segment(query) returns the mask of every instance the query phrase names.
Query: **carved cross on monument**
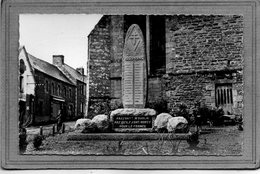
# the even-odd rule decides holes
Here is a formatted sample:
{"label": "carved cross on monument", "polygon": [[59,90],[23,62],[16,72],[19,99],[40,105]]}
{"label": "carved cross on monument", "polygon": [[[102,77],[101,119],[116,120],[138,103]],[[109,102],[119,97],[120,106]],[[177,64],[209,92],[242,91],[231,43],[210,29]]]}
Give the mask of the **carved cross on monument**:
{"label": "carved cross on monument", "polygon": [[134,47],[134,49],[135,51],[141,41],[141,39],[137,32],[136,31],[135,29],[132,34],[131,34],[129,38],[131,41]]}

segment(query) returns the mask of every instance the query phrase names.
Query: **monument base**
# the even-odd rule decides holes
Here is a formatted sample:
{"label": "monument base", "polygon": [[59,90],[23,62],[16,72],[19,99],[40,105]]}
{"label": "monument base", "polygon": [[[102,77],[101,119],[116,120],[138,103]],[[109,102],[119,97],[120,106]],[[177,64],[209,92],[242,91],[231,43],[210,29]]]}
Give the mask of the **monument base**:
{"label": "monument base", "polygon": [[182,140],[186,140],[190,147],[196,147],[199,142],[199,138],[190,132],[188,133],[180,133],[176,134],[168,133],[86,133],[82,133],[70,132],[67,137],[67,141],[120,141],[169,141]]}
{"label": "monument base", "polygon": [[70,132],[68,135],[67,140],[70,141],[87,141],[91,140],[108,141],[149,141],[154,140],[154,141],[163,139],[164,140],[188,140],[192,134],[190,132],[188,133],[171,134],[167,133],[86,133],[80,133]]}
{"label": "monument base", "polygon": [[132,108],[125,108],[123,109],[119,109],[112,111],[110,116],[110,120],[112,124],[112,128],[114,132],[151,132],[153,131],[155,116],[156,118],[156,112],[154,109],[144,108],[146,109]]}

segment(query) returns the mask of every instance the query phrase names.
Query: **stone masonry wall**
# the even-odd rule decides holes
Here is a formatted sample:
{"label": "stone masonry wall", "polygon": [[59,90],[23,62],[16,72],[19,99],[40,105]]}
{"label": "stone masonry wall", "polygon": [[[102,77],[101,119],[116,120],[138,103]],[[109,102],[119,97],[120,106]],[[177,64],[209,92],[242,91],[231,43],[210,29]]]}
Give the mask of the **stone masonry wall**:
{"label": "stone masonry wall", "polygon": [[173,113],[177,111],[177,109],[178,105],[182,103],[186,104],[189,108],[193,106],[197,102],[203,102],[207,105],[210,106],[214,106],[215,102],[211,103],[214,99],[215,97],[215,93],[214,82],[209,75],[197,74],[185,74],[187,75],[168,76],[163,78],[164,90],[165,88],[166,95],[166,99],[168,102],[168,107]]}
{"label": "stone masonry wall", "polygon": [[121,84],[122,76],[122,59],[123,55],[124,39],[124,17],[121,15],[112,15],[111,18],[111,29],[110,33],[111,37],[111,59],[110,70],[111,90],[111,96],[112,100],[115,100],[120,103],[122,102],[122,82]]}
{"label": "stone masonry wall", "polygon": [[243,48],[243,17],[236,15],[229,16],[213,15],[208,16],[202,15],[201,16],[197,15],[194,16],[190,15],[180,15],[176,16],[166,16],[166,51],[167,73],[179,73],[203,71],[222,70],[229,64],[230,64],[229,68],[242,68]]}
{"label": "stone masonry wall", "polygon": [[122,59],[123,55],[124,39],[124,17],[122,16],[116,15],[112,15],[111,18],[111,29],[110,33],[111,37],[111,63],[110,67],[111,73],[110,77],[121,77],[122,75]]}
{"label": "stone masonry wall", "polygon": [[242,71],[237,71],[239,72],[235,75],[234,79],[235,77],[235,83],[233,85],[233,96],[234,100],[233,98],[234,104],[234,111],[232,111],[236,114],[242,114],[243,112],[243,97],[244,93],[243,76]]}
{"label": "stone masonry wall", "polygon": [[110,16],[103,16],[99,22],[92,31],[89,36],[89,91],[89,97],[95,97],[100,98],[110,96],[110,78],[109,80],[110,73],[109,69],[111,68],[109,66],[111,62],[110,56],[111,57],[110,53],[111,47],[110,49],[111,44],[110,29]]}
{"label": "stone masonry wall", "polygon": [[165,98],[168,102],[168,109],[173,113],[177,113],[178,107],[181,103],[187,104],[188,108],[192,108],[198,102],[202,103],[209,107],[216,107],[216,101],[215,103],[216,95],[216,85],[227,84],[232,84],[233,102],[233,108],[231,112],[237,115],[241,115],[243,111],[243,84],[241,70],[230,74],[230,78],[223,77],[219,77],[214,73],[207,73],[189,74],[185,74],[165,76],[162,78],[163,90],[165,93]]}
{"label": "stone masonry wall", "polygon": [[162,80],[160,77],[150,77],[148,80],[148,99],[147,97],[148,102],[152,102],[157,100],[161,100],[161,99],[165,98],[164,91],[161,89],[163,89]]}
{"label": "stone masonry wall", "polygon": [[[243,17],[235,15],[231,16],[223,16],[219,15],[215,16],[195,15],[196,16],[186,15],[180,15],[176,16],[166,16],[166,71],[168,75],[164,76],[163,81],[164,89],[168,103],[168,108],[175,112],[179,103],[184,103],[191,107],[198,101],[202,102],[209,106],[215,107],[215,86],[218,81],[215,72],[219,72],[225,70],[241,70],[243,67]],[[242,75],[235,71],[232,78],[228,80],[224,79],[225,82],[232,83],[234,103],[234,111],[235,109],[237,114],[242,112],[243,88],[243,82],[241,77],[239,81],[237,77]]]}

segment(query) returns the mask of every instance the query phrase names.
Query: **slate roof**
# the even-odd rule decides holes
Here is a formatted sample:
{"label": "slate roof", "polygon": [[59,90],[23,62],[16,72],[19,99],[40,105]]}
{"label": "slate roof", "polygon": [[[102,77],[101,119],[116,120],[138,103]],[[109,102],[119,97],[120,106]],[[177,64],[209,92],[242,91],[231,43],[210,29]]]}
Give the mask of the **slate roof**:
{"label": "slate roof", "polygon": [[63,66],[69,73],[71,75],[75,78],[74,79],[78,80],[82,82],[86,83],[86,79],[87,80],[85,75],[83,75],[73,68],[66,64],[63,65]]}
{"label": "slate roof", "polygon": [[37,58],[33,56],[28,53],[27,53],[30,63],[33,68],[38,70],[39,71],[55,78],[66,83],[68,83],[74,85],[74,83],[69,80],[57,67],[47,62]]}

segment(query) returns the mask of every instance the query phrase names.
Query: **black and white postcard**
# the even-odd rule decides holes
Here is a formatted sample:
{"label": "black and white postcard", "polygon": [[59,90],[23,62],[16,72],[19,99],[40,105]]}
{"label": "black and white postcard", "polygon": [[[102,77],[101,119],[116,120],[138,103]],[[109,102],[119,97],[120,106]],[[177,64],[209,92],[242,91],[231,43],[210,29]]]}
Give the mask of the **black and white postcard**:
{"label": "black and white postcard", "polygon": [[251,169],[259,167],[259,108],[259,87],[259,60],[259,17],[259,1],[203,1],[199,2],[189,1],[144,2],[138,1],[101,2],[93,1],[54,1],[50,2],[36,1],[14,1],[3,1],[2,8],[2,78],[3,114],[1,125],[3,129],[2,164],[3,168],[36,169],[55,168],[72,169],[101,169]]}

